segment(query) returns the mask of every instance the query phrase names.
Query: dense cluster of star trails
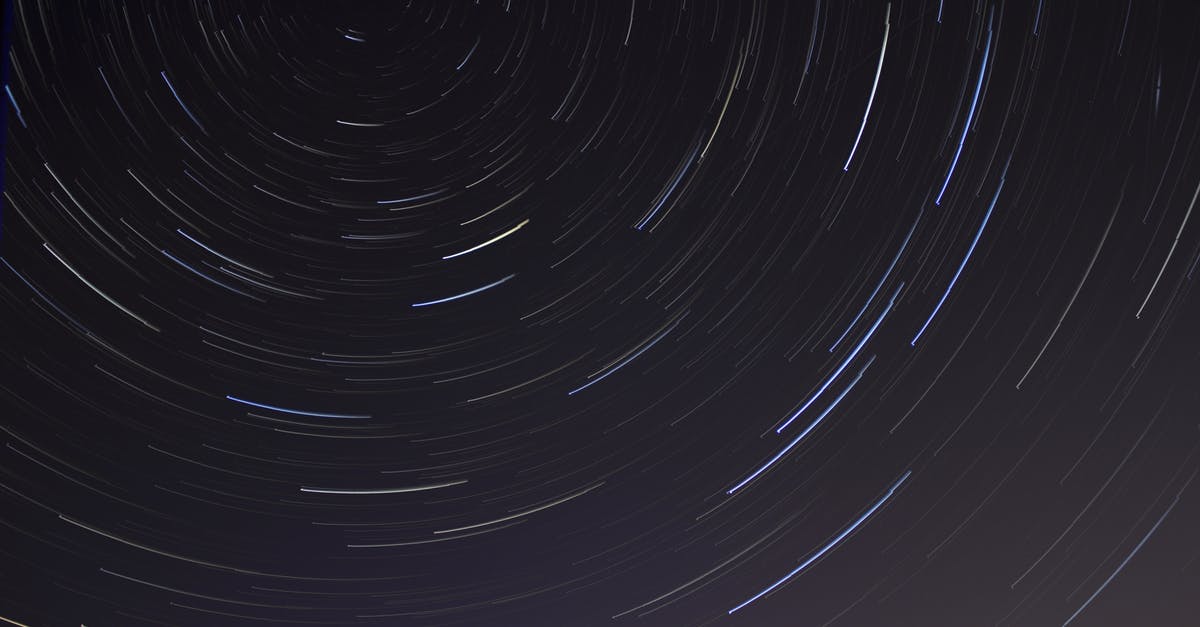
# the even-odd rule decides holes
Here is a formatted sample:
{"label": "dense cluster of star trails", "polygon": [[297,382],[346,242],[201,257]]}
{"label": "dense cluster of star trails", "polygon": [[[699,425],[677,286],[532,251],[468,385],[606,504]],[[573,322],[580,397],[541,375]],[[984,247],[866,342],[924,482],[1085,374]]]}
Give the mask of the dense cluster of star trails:
{"label": "dense cluster of star trails", "polygon": [[27,626],[445,625],[450,626],[1193,626],[1200,612],[1200,221],[1200,3],[1180,1],[938,0],[831,1],[520,0],[309,2],[254,0],[12,0],[5,5],[4,164],[0,241],[0,624]]}

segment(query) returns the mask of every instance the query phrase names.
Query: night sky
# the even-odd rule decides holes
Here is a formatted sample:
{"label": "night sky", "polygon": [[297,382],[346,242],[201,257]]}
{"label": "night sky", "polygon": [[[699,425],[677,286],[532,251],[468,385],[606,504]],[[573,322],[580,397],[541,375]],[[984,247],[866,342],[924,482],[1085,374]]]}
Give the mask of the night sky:
{"label": "night sky", "polygon": [[1094,1],[444,1],[20,0],[8,3],[0,307],[0,624],[39,626],[441,625],[490,626],[1198,626],[1200,618],[1200,214],[1200,2]]}

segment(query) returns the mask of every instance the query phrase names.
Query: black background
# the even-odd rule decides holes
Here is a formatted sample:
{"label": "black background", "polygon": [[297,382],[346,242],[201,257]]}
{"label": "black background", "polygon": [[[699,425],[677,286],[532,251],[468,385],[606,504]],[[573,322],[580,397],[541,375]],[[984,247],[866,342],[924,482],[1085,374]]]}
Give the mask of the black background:
{"label": "black background", "polygon": [[[1192,625],[1199,609],[1198,302],[1192,293],[1200,243],[1192,208],[1200,181],[1198,7],[1192,2],[713,3],[625,2],[19,2],[12,9],[0,286],[0,617],[30,625],[636,625]],[[851,388],[797,448],[744,489],[727,494]],[[852,357],[844,371],[783,434],[774,430]],[[771,594],[727,613],[816,554],[821,557]],[[407,494],[330,494],[306,489],[383,490],[447,484]],[[882,55],[883,65],[859,146],[845,170]],[[290,410],[366,417],[323,417],[249,406],[230,397]],[[413,307],[506,280],[459,300]],[[444,259],[521,226],[480,250]],[[911,342],[949,290],[927,330]]]}

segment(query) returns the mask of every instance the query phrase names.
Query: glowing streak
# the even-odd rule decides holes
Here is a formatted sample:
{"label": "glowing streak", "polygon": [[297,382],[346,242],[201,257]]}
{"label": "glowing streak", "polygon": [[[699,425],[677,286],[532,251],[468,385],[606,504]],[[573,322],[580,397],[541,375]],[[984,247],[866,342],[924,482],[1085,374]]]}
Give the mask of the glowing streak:
{"label": "glowing streak", "polygon": [[744,64],[745,56],[743,55],[739,61],[734,73],[728,94],[713,130],[704,148],[700,153],[699,159],[702,161],[717,133],[739,79]]}
{"label": "glowing streak", "polygon": [[55,251],[50,247],[48,243],[43,243],[43,247],[49,252],[77,278],[105,300],[125,313],[149,328],[157,332],[161,330],[113,299],[99,289],[80,274],[71,266]]}
{"label": "glowing streak", "polygon": [[175,98],[185,112],[200,129],[204,132],[204,128],[195,116],[184,103],[169,80],[164,71],[160,71],[160,74],[166,83]]}
{"label": "glowing streak", "polygon": [[482,243],[463,251],[442,257],[443,261],[454,258],[473,252],[496,242],[514,233],[530,222],[528,218],[514,227]]}
{"label": "glowing streak", "polygon": [[604,379],[632,361],[651,348],[672,331],[679,323],[677,320],[671,327],[667,329],[653,340],[632,355],[626,358],[600,376],[577,388],[568,393],[569,396],[585,389]]}
{"label": "glowing streak", "polygon": [[940,204],[958,162],[965,142],[966,135],[971,127],[984,77],[986,72],[992,38],[992,15],[990,12],[987,30],[988,39],[986,43],[977,83],[969,112],[952,162],[940,191],[935,201],[936,206]]}
{"label": "glowing streak", "polygon": [[[988,222],[1005,181],[1006,174],[1002,174],[1000,182],[983,220],[967,252],[956,271],[949,285],[926,321],[911,341],[910,345],[915,346],[917,341],[928,327],[946,300],[970,258]],[[1006,166],[1005,173],[1008,171]]]}
{"label": "glowing streak", "polygon": [[873,291],[859,311],[843,333],[833,344],[829,349],[829,352],[833,352],[843,339],[848,335],[850,331],[859,320],[876,296],[903,253],[923,213],[923,210],[914,222],[902,245]]}
{"label": "glowing streak", "polygon": [[201,278],[214,284],[237,294],[251,298],[255,298],[254,296],[225,284],[204,274],[173,255],[165,249],[160,249],[161,253],[179,265]]}
{"label": "glowing streak", "polygon": [[9,85],[5,85],[4,88],[8,96],[16,114],[22,126],[28,128],[26,122],[11,90]]}
{"label": "glowing streak", "polygon": [[649,221],[654,217],[674,191],[676,187],[689,170],[696,156],[696,151],[694,148],[692,152],[688,157],[686,164],[680,170],[654,207],[645,218],[644,218],[634,227],[638,230],[642,230]]}
{"label": "glowing streak", "polygon": [[482,39],[477,38],[477,40],[460,64],[456,68],[456,72],[462,69],[471,57]]}
{"label": "glowing streak", "polygon": [[501,518],[481,523],[456,528],[441,530],[437,530],[433,532],[436,535],[468,530],[508,521],[544,510],[577,498],[605,484],[602,482],[588,488],[537,507],[526,510]]}
{"label": "glowing streak", "polygon": [[776,433],[780,433],[825,392],[828,388],[840,375],[857,355],[878,328],[884,319],[894,306],[895,301],[905,284],[901,282],[886,307],[869,330],[841,364],[827,379],[823,385],[797,410],[780,426],[776,429]]}
{"label": "glowing streak", "polygon": [[847,171],[862,137],[875,96],[879,81],[886,51],[890,26],[890,3],[888,3],[885,15],[885,29],[881,51],[872,87],[868,101],[859,130],[843,169]]}
{"label": "glowing streak", "polygon": [[895,492],[911,475],[911,471],[906,471],[902,477],[893,485],[883,497],[876,502],[861,516],[835,538],[829,542],[795,569],[749,599],[729,610],[727,614],[732,614],[772,591],[799,573],[825,554],[854,531],[868,518],[893,496]]}
{"label": "glowing streak", "polygon": [[367,490],[347,489],[334,489],[301,487],[299,491],[311,493],[349,495],[366,495],[389,494],[405,493],[425,491],[455,486],[467,483],[467,479],[443,483],[401,488]]}
{"label": "glowing streak", "polygon": [[1135,315],[1135,318],[1140,318],[1146,306],[1153,294],[1162,277],[1169,262],[1180,240],[1183,231],[1188,221],[1196,203],[1198,195],[1200,197],[1200,185],[1198,185],[1191,201],[1162,266],[1159,271],[1150,289]]}
{"label": "glowing streak", "polygon": [[333,413],[317,412],[284,408],[250,401],[227,395],[226,399],[239,403],[259,408],[272,410],[290,414],[327,418],[362,419],[369,419],[370,415],[353,415]]}
{"label": "glowing streak", "polygon": [[799,443],[822,422],[822,421],[840,402],[861,379],[866,370],[876,358],[872,357],[863,367],[855,378],[829,406],[801,433],[773,457],[747,477],[727,491],[727,495],[732,495],[767,470]]}
{"label": "glowing streak", "polygon": [[1177,495],[1173,501],[1146,534],[1113,572],[1101,585],[1063,624],[1064,627],[1070,623],[1082,612],[1087,608],[1090,604],[1124,568],[1127,564],[1149,539],[1158,528],[1167,516],[1179,502],[1179,495]]}
{"label": "glowing streak", "polygon": [[189,235],[180,229],[176,229],[176,232],[190,241],[199,246],[208,252],[228,262],[247,270],[251,271],[268,278],[272,278],[270,275],[235,260],[227,256],[222,254]]}
{"label": "glowing streak", "polygon": [[[395,204],[419,200],[431,197],[443,192],[444,190],[438,190],[436,191],[420,195],[401,199],[376,201],[376,204]],[[348,123],[339,121],[339,123],[350,124]]]}
{"label": "glowing streak", "polygon": [[412,304],[411,307],[420,307],[448,302],[456,300],[479,293],[504,283],[517,275],[511,274],[508,276],[487,285],[456,295],[440,299]]}

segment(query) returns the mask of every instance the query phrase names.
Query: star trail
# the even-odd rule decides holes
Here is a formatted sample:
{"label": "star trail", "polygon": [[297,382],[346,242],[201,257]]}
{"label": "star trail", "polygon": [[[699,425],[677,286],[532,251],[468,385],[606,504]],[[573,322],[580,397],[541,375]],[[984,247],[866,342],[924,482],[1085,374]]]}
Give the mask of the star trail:
{"label": "star trail", "polygon": [[1200,260],[1200,37],[1200,4],[1183,1],[528,1],[12,0],[5,3],[3,182],[0,249],[0,623],[27,626],[439,625],[1194,626],[1200,610],[1200,300],[1193,292]]}

